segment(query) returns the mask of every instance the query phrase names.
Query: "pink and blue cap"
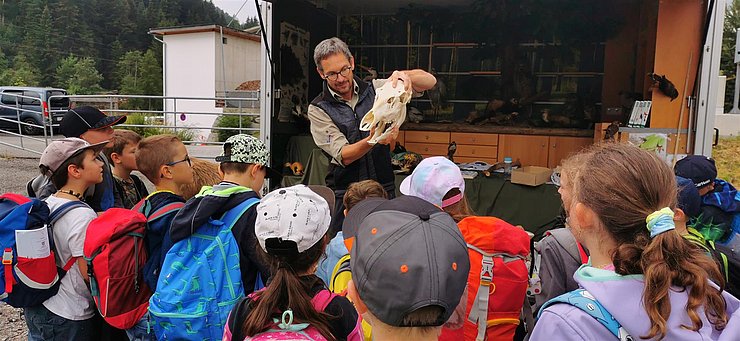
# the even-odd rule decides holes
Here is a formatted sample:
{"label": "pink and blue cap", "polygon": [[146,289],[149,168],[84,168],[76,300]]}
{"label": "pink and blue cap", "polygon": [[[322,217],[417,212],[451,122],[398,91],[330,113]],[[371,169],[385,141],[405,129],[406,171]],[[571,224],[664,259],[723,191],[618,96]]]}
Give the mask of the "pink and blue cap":
{"label": "pink and blue cap", "polygon": [[[414,170],[411,175],[404,179],[400,186],[400,192],[405,195],[415,196],[433,204],[443,208],[459,202],[464,194],[465,183],[460,170],[458,166],[451,161],[444,157],[439,156],[423,159]],[[450,190],[455,188],[459,189],[460,193],[447,199],[443,198]]]}

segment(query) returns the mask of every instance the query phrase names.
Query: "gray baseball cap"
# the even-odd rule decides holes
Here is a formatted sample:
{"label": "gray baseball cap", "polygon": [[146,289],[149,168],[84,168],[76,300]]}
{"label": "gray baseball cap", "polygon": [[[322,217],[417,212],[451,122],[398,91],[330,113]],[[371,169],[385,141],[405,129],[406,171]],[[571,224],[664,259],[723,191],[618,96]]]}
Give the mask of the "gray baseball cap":
{"label": "gray baseball cap", "polygon": [[448,320],[459,303],[466,285],[470,266],[466,244],[455,222],[449,215],[425,200],[411,196],[403,196],[390,200],[373,198],[362,201],[349,211],[342,229],[345,239],[354,238],[350,262],[355,286],[361,298],[373,315],[388,325],[403,327],[403,319],[409,314],[421,308],[435,306],[443,307],[443,312],[431,326],[440,326]]}
{"label": "gray baseball cap", "polygon": [[92,149],[97,154],[102,150],[109,141],[105,141],[95,144],[91,144],[84,140],[79,138],[70,137],[53,141],[45,148],[40,158],[39,165],[44,165],[53,173],[57,171],[60,166],[66,161],[87,149]]}

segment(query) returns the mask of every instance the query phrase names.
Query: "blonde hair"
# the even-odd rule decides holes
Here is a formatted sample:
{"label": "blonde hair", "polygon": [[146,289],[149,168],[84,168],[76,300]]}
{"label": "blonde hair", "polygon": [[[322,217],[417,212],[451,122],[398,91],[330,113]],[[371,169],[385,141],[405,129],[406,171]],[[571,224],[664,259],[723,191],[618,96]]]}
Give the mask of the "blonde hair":
{"label": "blonde hair", "polygon": [[164,134],[162,135],[156,135],[148,137],[140,141],[136,156],[137,166],[140,172],[146,176],[154,185],[158,184],[160,180],[160,170],[162,166],[175,161],[176,154],[178,143],[182,144],[182,141],[175,135]]}

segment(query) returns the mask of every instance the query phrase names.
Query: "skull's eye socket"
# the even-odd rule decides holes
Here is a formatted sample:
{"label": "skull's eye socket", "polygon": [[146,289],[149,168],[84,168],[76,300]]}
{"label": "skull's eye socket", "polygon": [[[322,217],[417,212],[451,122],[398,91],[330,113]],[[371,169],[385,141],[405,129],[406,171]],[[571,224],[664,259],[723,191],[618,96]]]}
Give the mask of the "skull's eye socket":
{"label": "skull's eye socket", "polygon": [[389,104],[391,104],[393,102],[393,98],[389,98],[387,102]]}

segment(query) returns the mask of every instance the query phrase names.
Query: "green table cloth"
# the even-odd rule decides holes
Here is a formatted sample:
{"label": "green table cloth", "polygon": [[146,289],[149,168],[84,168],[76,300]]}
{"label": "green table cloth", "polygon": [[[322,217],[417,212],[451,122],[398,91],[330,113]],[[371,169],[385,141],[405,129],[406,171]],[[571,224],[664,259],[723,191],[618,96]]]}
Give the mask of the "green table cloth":
{"label": "green table cloth", "polygon": [[[473,179],[466,179],[465,195],[475,214],[498,217],[514,225],[522,225],[526,230],[535,234],[535,238],[539,239],[544,232],[552,228],[556,217],[560,214],[561,201],[555,185],[546,184],[535,187],[513,184],[501,175],[494,175],[489,178],[480,175]],[[305,171],[303,176],[284,176],[280,185],[287,187],[297,184],[314,185],[326,185],[324,180],[328,170],[329,160],[320,149],[316,148],[308,153],[307,161],[304,165]],[[396,193],[400,196],[399,185],[406,175],[396,175]],[[296,139],[295,143],[305,145],[300,147],[304,154],[307,142],[302,139]],[[293,150],[300,148],[295,146]]]}

